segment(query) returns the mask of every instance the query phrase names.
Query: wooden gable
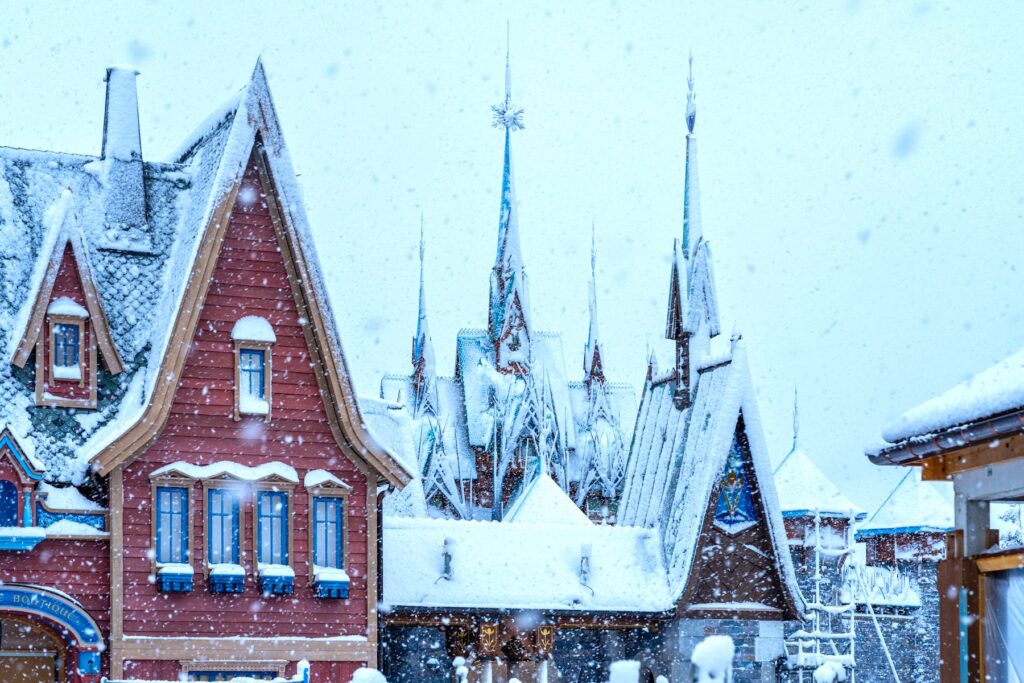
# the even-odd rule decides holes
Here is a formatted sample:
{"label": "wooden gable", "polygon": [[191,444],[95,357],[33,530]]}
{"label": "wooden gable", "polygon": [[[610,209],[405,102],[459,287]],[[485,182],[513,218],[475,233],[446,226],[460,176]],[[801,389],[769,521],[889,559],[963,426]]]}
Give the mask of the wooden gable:
{"label": "wooden gable", "polygon": [[781,558],[777,557],[768,520],[768,510],[757,478],[743,419],[741,414],[734,433],[730,455],[713,488],[704,514],[690,575],[678,609],[683,616],[715,618],[729,617],[770,620],[797,619],[797,610],[785,587]]}

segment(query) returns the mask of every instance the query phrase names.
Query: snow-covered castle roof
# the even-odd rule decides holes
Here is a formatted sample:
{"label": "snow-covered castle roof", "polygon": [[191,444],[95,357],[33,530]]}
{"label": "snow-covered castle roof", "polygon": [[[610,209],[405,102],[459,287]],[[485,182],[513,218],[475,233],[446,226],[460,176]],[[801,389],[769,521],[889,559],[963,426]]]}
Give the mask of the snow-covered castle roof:
{"label": "snow-covered castle roof", "polygon": [[935,487],[943,485],[921,481],[920,468],[909,468],[899,482],[879,506],[858,530],[858,537],[899,533],[928,532],[946,532],[952,530],[954,526],[952,501]]}

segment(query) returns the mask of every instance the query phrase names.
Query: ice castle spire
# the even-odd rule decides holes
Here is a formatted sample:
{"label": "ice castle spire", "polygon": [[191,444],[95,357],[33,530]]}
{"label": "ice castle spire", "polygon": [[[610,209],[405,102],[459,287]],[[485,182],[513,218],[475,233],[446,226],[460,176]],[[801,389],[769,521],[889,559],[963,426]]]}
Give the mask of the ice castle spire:
{"label": "ice castle spire", "polygon": [[591,276],[589,287],[589,312],[590,316],[588,336],[584,359],[585,382],[589,387],[594,381],[604,382],[602,354],[598,330],[596,286],[596,239],[594,223],[592,223]]}
{"label": "ice castle spire", "polygon": [[518,211],[512,166],[510,142],[512,132],[523,129],[523,109],[514,107],[511,97],[510,49],[506,48],[505,97],[503,102],[492,107],[494,127],[505,129],[504,157],[497,251],[490,284],[489,331],[495,347],[497,366],[500,370],[524,373],[529,362],[529,306],[526,276],[522,261],[518,223]]}
{"label": "ice castle spire", "polygon": [[424,265],[425,245],[423,219],[421,214],[419,250],[420,270],[418,312],[416,335],[413,340],[412,349],[412,358],[413,372],[412,379],[415,403],[414,410],[417,416],[427,413],[437,414],[437,401],[435,357],[429,330],[426,310]]}
{"label": "ice castle spire", "polygon": [[702,231],[697,163],[697,152],[696,137],[694,133],[696,114],[696,97],[693,74],[693,57],[691,52],[689,59],[689,65],[686,118],[687,128],[683,219],[683,254],[688,263],[692,261],[703,238]]}

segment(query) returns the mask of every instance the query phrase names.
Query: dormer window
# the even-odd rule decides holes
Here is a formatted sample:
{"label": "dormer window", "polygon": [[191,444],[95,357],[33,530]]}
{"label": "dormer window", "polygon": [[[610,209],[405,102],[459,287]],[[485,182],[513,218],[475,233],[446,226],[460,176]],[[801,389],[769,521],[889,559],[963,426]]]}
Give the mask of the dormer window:
{"label": "dormer window", "polygon": [[235,346],[235,403],[234,415],[236,420],[246,416],[262,416],[269,421],[271,409],[272,369],[271,364],[271,347],[277,339],[267,319],[255,316],[247,316],[238,320],[233,327],[231,335]]}

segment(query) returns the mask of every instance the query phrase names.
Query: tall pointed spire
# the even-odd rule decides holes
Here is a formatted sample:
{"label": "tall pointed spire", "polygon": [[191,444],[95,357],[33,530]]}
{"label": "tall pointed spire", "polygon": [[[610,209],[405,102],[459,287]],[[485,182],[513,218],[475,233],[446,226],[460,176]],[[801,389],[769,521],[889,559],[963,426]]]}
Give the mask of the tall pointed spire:
{"label": "tall pointed spire", "polygon": [[692,260],[702,239],[702,231],[697,163],[697,152],[696,137],[694,133],[696,114],[696,97],[693,74],[693,57],[691,52],[689,59],[689,65],[686,120],[688,132],[686,138],[686,157],[684,191],[683,230],[683,253],[688,263]]}
{"label": "tall pointed spire", "polygon": [[596,230],[592,221],[591,277],[589,287],[589,308],[590,318],[587,345],[585,349],[584,364],[585,376],[584,380],[588,387],[595,381],[604,382],[602,354],[598,331],[596,284]]}
{"label": "tall pointed spire", "polygon": [[419,250],[420,270],[418,312],[416,335],[413,340],[412,357],[413,372],[412,379],[414,394],[414,411],[417,416],[428,413],[437,414],[436,369],[434,352],[428,326],[425,297],[425,266],[424,259],[425,253],[424,224],[422,214],[421,215]]}
{"label": "tall pointed spire", "polygon": [[497,367],[506,371],[525,372],[530,357],[529,344],[529,306],[526,277],[521,254],[518,220],[518,212],[511,156],[511,133],[523,128],[522,118],[523,109],[514,107],[511,97],[510,49],[506,50],[505,98],[503,102],[492,107],[494,116],[492,125],[505,131],[504,157],[497,252],[491,276],[489,316],[489,331],[495,347]]}

